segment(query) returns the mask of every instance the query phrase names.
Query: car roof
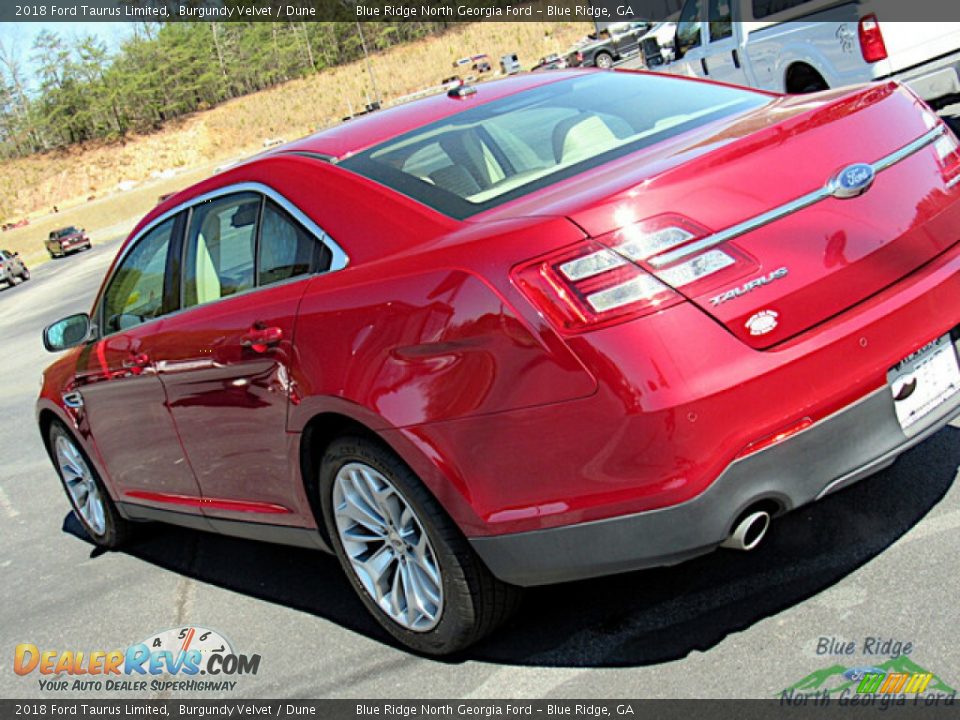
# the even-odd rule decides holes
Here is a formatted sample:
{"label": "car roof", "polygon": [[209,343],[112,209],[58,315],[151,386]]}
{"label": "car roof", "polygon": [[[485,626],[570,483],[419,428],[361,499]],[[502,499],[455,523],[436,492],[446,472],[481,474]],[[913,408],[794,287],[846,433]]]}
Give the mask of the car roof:
{"label": "car roof", "polygon": [[259,156],[290,153],[307,153],[321,155],[336,160],[344,158],[432,122],[443,119],[481,103],[490,102],[501,98],[588,72],[597,72],[596,69],[578,69],[567,71],[558,71],[548,74],[523,74],[475,85],[477,92],[463,97],[452,97],[445,92],[359,117],[274,149]]}

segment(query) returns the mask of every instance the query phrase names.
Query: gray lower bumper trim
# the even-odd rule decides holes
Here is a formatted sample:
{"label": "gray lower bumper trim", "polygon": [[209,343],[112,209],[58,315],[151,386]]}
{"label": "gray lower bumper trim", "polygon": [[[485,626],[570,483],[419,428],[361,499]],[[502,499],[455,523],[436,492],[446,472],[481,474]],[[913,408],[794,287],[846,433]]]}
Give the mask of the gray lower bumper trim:
{"label": "gray lower bumper trim", "polygon": [[960,393],[945,403],[907,436],[897,421],[889,388],[884,387],[787,440],[731,464],[707,490],[685,503],[642,513],[575,525],[507,535],[470,538],[471,544],[497,578],[521,586],[541,585],[677,563],[716,548],[730,533],[735,520],[748,507],[761,500],[772,499],[786,512],[847,486],[890,465],[898,455],[945,426],[952,419],[960,414]]}

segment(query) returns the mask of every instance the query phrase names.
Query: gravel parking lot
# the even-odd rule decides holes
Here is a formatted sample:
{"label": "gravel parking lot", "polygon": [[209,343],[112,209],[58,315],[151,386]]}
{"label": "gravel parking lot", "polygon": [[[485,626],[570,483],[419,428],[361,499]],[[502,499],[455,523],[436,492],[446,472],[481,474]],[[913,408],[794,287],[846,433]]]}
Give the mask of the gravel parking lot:
{"label": "gravel parking lot", "polygon": [[[323,554],[157,526],[125,552],[97,552],[72,517],[35,425],[33,407],[42,367],[52,358],[41,348],[40,329],[69,312],[86,310],[121,238],[116,238],[80,255],[40,265],[27,283],[0,292],[0,577],[0,697],[81,697],[83,693],[41,690],[37,673],[20,678],[13,671],[14,646],[28,641],[43,649],[95,651],[124,648],[166,629],[193,625],[216,629],[232,642],[235,651],[262,656],[258,674],[239,678],[232,692],[149,692],[149,697],[582,698],[607,697],[773,697],[810,674],[834,666],[876,666],[888,660],[894,643],[910,644],[909,659],[952,688],[960,688],[960,632],[951,620],[960,565],[960,488],[954,483],[960,463],[960,429],[948,426],[879,475],[775,522],[769,539],[750,555],[724,550],[679,566],[530,591],[520,614],[508,626],[461,658],[442,662],[417,657],[391,644],[355,599],[335,560]],[[855,653],[840,656],[824,638],[855,642]],[[143,697],[143,692],[93,692],[85,696]]]}

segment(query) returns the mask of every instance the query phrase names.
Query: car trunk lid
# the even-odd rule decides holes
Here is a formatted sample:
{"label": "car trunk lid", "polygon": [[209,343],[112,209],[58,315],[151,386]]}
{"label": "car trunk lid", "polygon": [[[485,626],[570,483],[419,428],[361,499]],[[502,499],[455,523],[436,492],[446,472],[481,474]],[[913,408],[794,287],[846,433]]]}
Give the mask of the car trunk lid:
{"label": "car trunk lid", "polygon": [[[956,242],[960,225],[959,188],[948,187],[951,160],[940,158],[956,148],[953,136],[909,91],[890,83],[851,91],[776,102],[750,118],[757,131],[747,134],[740,129],[734,139],[686,163],[676,164],[592,208],[567,214],[586,232],[609,247],[621,249],[630,229],[640,226],[645,234],[671,228],[683,229],[684,244],[634,259],[757,350],[770,348],[846,310],[917,269]],[[691,281],[690,270],[698,265],[717,270]],[[719,139],[701,138],[702,145],[717,146]]]}

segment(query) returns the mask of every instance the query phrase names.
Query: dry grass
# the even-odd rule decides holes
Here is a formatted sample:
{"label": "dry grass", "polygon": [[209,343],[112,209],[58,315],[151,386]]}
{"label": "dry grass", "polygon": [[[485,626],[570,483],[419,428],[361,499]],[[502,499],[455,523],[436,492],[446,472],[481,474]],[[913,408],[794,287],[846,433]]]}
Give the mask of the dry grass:
{"label": "dry grass", "polygon": [[[119,192],[117,185],[126,182],[140,183],[165,170],[195,168],[259,151],[265,138],[281,137],[290,140],[337,122],[353,108],[358,110],[374,95],[363,60],[232,101],[181,120],[154,134],[130,137],[123,143],[91,145],[4,162],[0,171],[0,189],[6,198],[15,198],[6,221],[32,217],[33,225],[0,235],[0,244],[25,253],[29,260],[51,227],[73,223],[94,231],[141,214],[155,202],[158,194],[182,187],[202,177],[200,171],[180,174],[173,179],[154,182],[150,187]],[[385,102],[433,85],[454,72],[451,63],[455,58],[486,51],[496,64],[502,54],[516,51],[527,68],[543,55],[562,51],[593,27],[590,23],[491,22],[465,25],[442,35],[371,56],[373,72]],[[62,212],[47,217],[53,204]]]}
{"label": "dry grass", "polygon": [[20,253],[30,267],[50,259],[43,243],[51,230],[70,225],[85,228],[95,244],[128,232],[137,221],[151,208],[155,206],[160,195],[175,191],[201,180],[210,175],[216,163],[208,163],[179,173],[172,178],[146,183],[132,190],[71,207],[56,214],[42,215],[27,226],[0,233],[0,248]]}

